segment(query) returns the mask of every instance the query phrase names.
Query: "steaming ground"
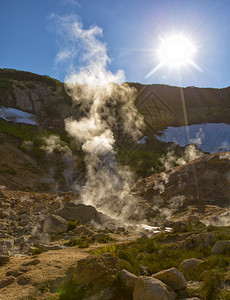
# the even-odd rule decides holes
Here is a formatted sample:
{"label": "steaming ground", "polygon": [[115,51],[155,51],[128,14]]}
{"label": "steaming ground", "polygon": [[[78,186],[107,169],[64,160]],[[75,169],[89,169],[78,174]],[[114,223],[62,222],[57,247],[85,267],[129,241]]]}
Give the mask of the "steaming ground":
{"label": "steaming ground", "polygon": [[85,154],[86,172],[86,182],[84,186],[79,185],[77,181],[74,188],[80,192],[83,203],[92,205],[109,216],[127,222],[131,214],[140,213],[136,211],[138,207],[136,198],[131,195],[130,191],[134,183],[134,176],[128,168],[119,166],[116,160],[116,136],[123,134],[128,138],[132,138],[133,142],[137,142],[141,135],[141,128],[143,124],[143,118],[138,114],[134,104],[136,96],[136,89],[130,88],[127,84],[117,85],[125,80],[123,71],[119,71],[115,74],[108,70],[109,59],[107,55],[106,46],[99,40],[102,34],[102,30],[96,26],[89,29],[83,29],[82,24],[76,20],[67,18],[59,18],[58,20],[71,43],[77,43],[83,64],[77,71],[73,67],[71,72],[66,78],[66,89],[73,99],[74,105],[78,106],[81,116],[78,120],[73,117],[65,120],[66,130],[75,140],[77,144],[81,146]]}

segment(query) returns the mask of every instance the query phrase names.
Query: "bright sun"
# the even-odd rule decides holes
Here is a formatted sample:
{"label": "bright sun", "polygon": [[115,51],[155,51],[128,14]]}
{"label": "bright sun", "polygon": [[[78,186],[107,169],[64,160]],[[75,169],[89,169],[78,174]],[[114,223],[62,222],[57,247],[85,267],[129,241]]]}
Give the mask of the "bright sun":
{"label": "bright sun", "polygon": [[197,50],[195,45],[187,38],[181,35],[174,35],[172,36],[161,40],[161,43],[157,51],[157,54],[160,61],[161,66],[165,65],[171,68],[177,68],[190,64],[194,64],[192,60],[193,55],[194,55]]}

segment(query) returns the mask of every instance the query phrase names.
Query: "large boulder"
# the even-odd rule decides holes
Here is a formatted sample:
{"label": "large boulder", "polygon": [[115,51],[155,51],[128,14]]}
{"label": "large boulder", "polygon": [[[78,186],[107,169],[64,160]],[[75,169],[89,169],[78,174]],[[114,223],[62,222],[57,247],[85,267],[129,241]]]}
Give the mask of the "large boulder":
{"label": "large boulder", "polygon": [[135,287],[133,295],[133,300],[172,300],[176,299],[176,296],[174,291],[169,287],[161,281],[155,278],[149,277],[140,277],[135,286]]}
{"label": "large boulder", "polygon": [[139,281],[139,277],[131,273],[124,269],[121,272],[120,276],[121,280],[122,283],[126,290],[130,291],[132,293],[134,292],[135,284],[136,286],[138,279]]}
{"label": "large boulder", "polygon": [[178,269],[174,268],[170,268],[170,269],[163,270],[157,273],[152,275],[152,278],[156,278],[160,280],[164,283],[171,287],[174,291],[185,289],[187,284],[186,280],[183,275]]}
{"label": "large boulder", "polygon": [[178,244],[178,249],[183,250],[192,250],[198,247],[203,248],[203,249],[208,247],[209,246],[214,244],[216,240],[216,238],[215,234],[211,233],[203,233],[195,235],[196,234],[194,234],[190,236]]}
{"label": "large boulder", "polygon": [[193,258],[189,259],[183,260],[179,266],[179,268],[180,268],[186,271],[189,271],[194,269],[201,265],[204,261],[199,259]]}
{"label": "large boulder", "polygon": [[43,221],[43,231],[44,233],[48,233],[53,234],[51,233],[57,234],[66,232],[68,228],[68,224],[67,224],[66,220],[59,216],[55,215],[52,214],[52,215],[45,217]]}
{"label": "large boulder", "polygon": [[81,220],[82,224],[86,224],[90,222],[91,221],[93,221],[97,223],[101,223],[100,216],[96,209],[92,206],[91,205],[77,204],[70,202],[72,203],[68,203],[62,208],[57,210],[55,213],[63,218],[67,220]]}
{"label": "large boulder", "polygon": [[72,266],[68,271],[68,273],[71,277],[72,283],[76,288],[75,292],[76,294],[80,292],[84,291],[84,298],[91,297],[96,300],[106,299],[108,300],[114,297],[115,290],[114,285],[119,269],[118,259],[110,254],[108,253],[103,255],[97,256],[89,256],[86,258],[78,261],[76,266]]}
{"label": "large boulder", "polygon": [[228,252],[229,254],[230,252],[230,240],[220,240],[216,242],[212,248],[212,252],[215,254],[224,254]]}

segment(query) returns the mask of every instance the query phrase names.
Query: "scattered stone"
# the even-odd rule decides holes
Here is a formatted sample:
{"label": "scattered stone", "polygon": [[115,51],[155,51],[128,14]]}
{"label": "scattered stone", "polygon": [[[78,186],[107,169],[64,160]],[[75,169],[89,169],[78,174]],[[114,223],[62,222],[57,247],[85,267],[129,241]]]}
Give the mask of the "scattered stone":
{"label": "scattered stone", "polygon": [[101,243],[106,242],[112,239],[111,238],[108,234],[103,233],[100,233],[93,235],[92,239],[98,242],[103,242]]}
{"label": "scattered stone", "polygon": [[182,289],[186,288],[187,283],[186,280],[183,275],[178,269],[174,268],[169,268],[171,269],[164,270],[152,275],[152,278],[156,278],[160,280],[164,283],[171,287],[174,291],[182,290]]}
{"label": "scattered stone", "polygon": [[118,227],[117,229],[117,233],[125,232],[125,227]]}
{"label": "scattered stone", "polygon": [[[73,283],[77,286],[79,290],[85,287],[85,293],[84,297],[88,298],[87,297],[99,294],[101,298],[94,298],[97,299],[110,299],[114,296],[112,287],[116,279],[116,277],[119,271],[119,266],[117,258],[108,253],[98,256],[89,256],[86,258],[78,261],[76,267],[71,267],[67,273],[73,275]],[[90,290],[86,288],[90,286]]]}
{"label": "scattered stone", "polygon": [[132,294],[134,290],[136,284],[139,279],[139,277],[131,273],[124,269],[121,272],[120,276],[121,278],[122,283],[126,289],[127,290],[131,292]]}
{"label": "scattered stone", "polygon": [[33,259],[33,260],[23,264],[21,265],[23,266],[36,265],[40,263],[40,260],[38,259]]}
{"label": "scattered stone", "polygon": [[67,220],[81,220],[82,224],[86,224],[90,222],[91,221],[95,221],[95,222],[100,224],[101,223],[99,215],[97,211],[94,207],[90,205],[78,204],[71,203],[67,203],[64,207],[56,211],[56,214]]}
{"label": "scattered stone", "polygon": [[0,289],[5,287],[11,284],[15,281],[15,278],[13,277],[10,277],[6,278],[1,281],[0,282]]}
{"label": "scattered stone", "polygon": [[174,232],[178,232],[182,233],[186,232],[188,227],[188,223],[185,221],[177,221],[175,224],[174,222],[172,228]]}
{"label": "scattered stone", "polygon": [[140,277],[136,284],[133,295],[133,300],[172,300],[176,299],[176,295],[174,291],[169,287],[161,281],[155,278],[149,277]]}
{"label": "scattered stone", "polygon": [[216,238],[215,234],[211,233],[202,233],[196,235],[194,234],[179,243],[178,248],[178,249],[183,250],[191,250],[197,248],[198,246],[204,249],[205,248],[209,246],[214,244],[216,240]]}
{"label": "scattered stone", "polygon": [[27,220],[20,220],[19,223],[20,226],[26,226],[28,224]]}
{"label": "scattered stone", "polygon": [[63,246],[62,246],[58,244],[51,244],[47,245],[43,244],[39,244],[38,247],[41,248],[42,252],[43,251],[58,250],[63,249]]}
{"label": "scattered stone", "polygon": [[204,261],[199,259],[193,258],[189,259],[187,259],[181,262],[181,265],[180,263],[179,268],[181,268],[186,271],[188,271],[196,268],[201,265]]}
{"label": "scattered stone", "polygon": [[0,233],[0,237],[1,239],[5,238],[9,238],[9,234],[5,233],[6,232],[2,232]]}
{"label": "scattered stone", "polygon": [[43,221],[43,232],[48,233],[53,233],[57,234],[61,233],[66,232],[68,228],[68,224],[67,224],[66,220],[59,216],[55,215],[52,214],[52,215],[45,217],[45,219]]}
{"label": "scattered stone", "polygon": [[217,254],[221,254],[230,253],[230,240],[220,240],[216,242],[212,248],[212,253]]}
{"label": "scattered stone", "polygon": [[12,271],[8,271],[6,274],[6,276],[9,276],[18,277],[22,275],[24,273],[18,270],[10,270]]}
{"label": "scattered stone", "polygon": [[188,281],[187,284],[187,289],[190,290],[194,290],[192,291],[199,290],[201,288],[202,284],[202,282],[200,281]]}
{"label": "scattered stone", "polygon": [[27,241],[25,237],[24,236],[20,236],[20,237],[14,239],[14,244],[22,244],[26,242]]}
{"label": "scattered stone", "polygon": [[4,255],[0,254],[0,266],[1,266],[9,262],[10,259],[8,255]]}
{"label": "scattered stone", "polygon": [[93,236],[94,234],[91,230],[84,225],[77,227],[72,231],[76,234],[82,234],[90,236]]}
{"label": "scattered stone", "polygon": [[21,285],[25,285],[29,283],[30,281],[30,277],[26,276],[27,275],[23,275],[19,277],[17,281],[18,284]]}
{"label": "scattered stone", "polygon": [[9,212],[7,210],[1,209],[0,210],[0,218],[3,219],[7,217],[9,217]]}
{"label": "scattered stone", "polygon": [[150,274],[149,275],[149,270],[147,266],[141,265],[139,265],[140,274],[143,276],[149,276]]}

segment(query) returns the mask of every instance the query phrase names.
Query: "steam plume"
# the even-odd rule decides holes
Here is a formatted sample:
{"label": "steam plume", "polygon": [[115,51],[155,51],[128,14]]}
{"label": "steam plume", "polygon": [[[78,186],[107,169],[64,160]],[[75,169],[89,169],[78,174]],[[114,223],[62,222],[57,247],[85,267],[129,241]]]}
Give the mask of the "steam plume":
{"label": "steam plume", "polygon": [[82,189],[82,198],[84,203],[93,205],[102,211],[114,217],[118,217],[124,220],[130,214],[135,212],[136,200],[130,196],[130,189],[134,179],[132,174],[128,168],[121,168],[116,161],[116,156],[115,137],[125,134],[133,139],[133,143],[137,142],[141,134],[139,129],[142,124],[142,117],[138,114],[134,105],[136,89],[130,88],[127,84],[117,85],[125,80],[124,76],[124,72],[120,70],[115,74],[108,70],[109,59],[105,44],[99,39],[102,35],[102,29],[96,26],[87,29],[83,29],[82,25],[77,19],[61,19],[63,29],[72,43],[77,43],[81,66],[76,70],[73,66],[70,73],[66,78],[66,87],[73,99],[74,103],[78,105],[79,109],[79,115],[77,119],[69,118],[65,120],[66,129],[69,134],[74,137],[77,143],[80,143],[85,154],[85,159],[87,175],[87,180],[85,185]]}

